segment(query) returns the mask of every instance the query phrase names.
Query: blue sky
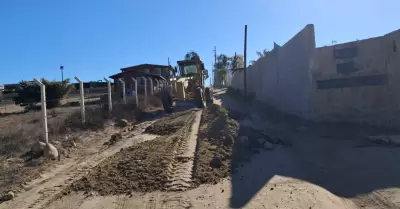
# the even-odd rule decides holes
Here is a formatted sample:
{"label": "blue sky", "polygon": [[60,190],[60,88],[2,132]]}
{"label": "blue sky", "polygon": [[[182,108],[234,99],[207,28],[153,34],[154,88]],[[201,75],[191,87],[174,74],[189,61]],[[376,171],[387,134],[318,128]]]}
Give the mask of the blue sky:
{"label": "blue sky", "polygon": [[0,83],[15,83],[21,80],[44,77],[51,80],[61,80],[59,66],[64,65],[64,77],[69,78],[77,76],[86,81],[100,79],[119,72],[119,68],[143,63],[166,64],[169,56],[173,65],[192,49],[198,52],[206,64],[206,68],[211,69],[213,56],[213,47],[217,46],[217,52],[232,55],[236,52],[243,54],[243,45],[244,25],[248,24],[248,60],[256,59],[256,50],[271,49],[274,41],[282,45],[307,24],[311,23],[315,25],[317,46],[328,45],[335,39],[338,43],[382,35],[400,28],[400,0],[338,0],[334,1],[318,0],[195,0],[188,1],[176,0],[49,0],[0,0]]}

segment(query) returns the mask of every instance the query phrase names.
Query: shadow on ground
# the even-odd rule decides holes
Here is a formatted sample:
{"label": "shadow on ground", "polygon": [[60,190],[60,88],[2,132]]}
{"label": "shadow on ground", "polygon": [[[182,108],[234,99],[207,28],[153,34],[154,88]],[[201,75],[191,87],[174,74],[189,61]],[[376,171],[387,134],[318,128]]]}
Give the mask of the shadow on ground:
{"label": "shadow on ground", "polygon": [[[364,137],[374,135],[400,133],[396,130],[384,129],[371,126],[348,124],[326,124],[304,121],[294,116],[288,116],[270,108],[261,108],[259,104],[249,103],[245,104],[240,100],[235,100],[223,93],[216,95],[222,106],[241,114],[236,113],[236,118],[242,121],[249,117],[256,117],[263,118],[266,123],[256,125],[270,129],[271,135],[279,135],[289,141],[292,146],[276,146],[273,151],[263,151],[252,158],[251,162],[247,163],[236,172],[231,172],[232,194],[230,202],[230,207],[237,208],[245,206],[257,193],[263,187],[276,175],[290,177],[306,181],[319,186],[336,195],[348,198],[370,193],[379,189],[400,187],[400,165],[398,161],[400,157],[399,147],[378,145],[362,146],[366,141]],[[250,133],[249,140],[254,140]],[[234,156],[243,153],[235,152]]]}

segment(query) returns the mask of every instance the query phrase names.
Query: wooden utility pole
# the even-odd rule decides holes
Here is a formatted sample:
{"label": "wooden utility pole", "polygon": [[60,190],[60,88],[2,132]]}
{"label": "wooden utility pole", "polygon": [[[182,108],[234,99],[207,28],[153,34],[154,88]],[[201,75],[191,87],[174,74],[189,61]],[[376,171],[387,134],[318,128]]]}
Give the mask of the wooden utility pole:
{"label": "wooden utility pole", "polygon": [[247,67],[246,57],[247,59],[247,25],[245,25],[245,29],[244,46],[244,90],[245,98],[247,98],[247,77],[246,79],[247,75],[246,74],[247,69],[246,65]]}
{"label": "wooden utility pole", "polygon": [[233,63],[233,68],[232,72],[236,69],[237,65],[236,67],[237,63],[236,65],[237,55],[235,51],[235,53]]}

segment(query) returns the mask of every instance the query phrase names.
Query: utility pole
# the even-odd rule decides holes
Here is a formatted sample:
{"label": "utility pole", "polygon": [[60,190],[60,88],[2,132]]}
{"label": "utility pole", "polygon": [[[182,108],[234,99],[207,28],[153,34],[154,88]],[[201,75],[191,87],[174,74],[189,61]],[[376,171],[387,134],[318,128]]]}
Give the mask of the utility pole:
{"label": "utility pole", "polygon": [[[209,73],[209,79],[210,77],[209,81],[210,87],[212,86],[212,73],[213,72]],[[213,63],[212,61],[212,66],[211,71],[213,71]]]}
{"label": "utility pole", "polygon": [[170,60],[168,56],[168,67],[170,64]]}
{"label": "utility pole", "polygon": [[247,69],[246,65],[247,67],[246,57],[247,59],[247,25],[245,25],[245,29],[244,46],[244,88],[245,98],[247,98],[247,78],[245,77],[247,77],[246,73]]}
{"label": "utility pole", "polygon": [[61,65],[60,67],[62,78],[62,83],[64,81],[63,76],[63,72],[64,66]]}
{"label": "utility pole", "polygon": [[233,68],[232,72],[236,69],[236,65],[237,55],[235,51],[235,53],[233,63]]}
{"label": "utility pole", "polygon": [[216,46],[214,46],[214,51],[213,49],[214,55],[214,63],[213,67],[214,71],[213,69],[213,75],[214,81],[213,82],[215,86],[215,80],[216,68],[215,67],[217,54],[216,56]]}

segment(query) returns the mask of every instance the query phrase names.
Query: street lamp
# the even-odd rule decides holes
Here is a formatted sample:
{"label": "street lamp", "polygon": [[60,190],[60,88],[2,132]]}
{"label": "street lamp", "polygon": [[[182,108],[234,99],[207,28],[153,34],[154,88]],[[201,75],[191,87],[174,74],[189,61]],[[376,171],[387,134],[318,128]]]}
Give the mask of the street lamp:
{"label": "street lamp", "polygon": [[60,68],[62,76],[62,83],[64,81],[63,78],[63,72],[64,66],[61,65]]}

